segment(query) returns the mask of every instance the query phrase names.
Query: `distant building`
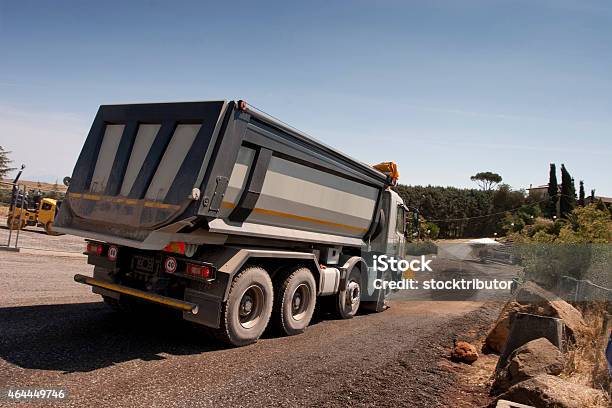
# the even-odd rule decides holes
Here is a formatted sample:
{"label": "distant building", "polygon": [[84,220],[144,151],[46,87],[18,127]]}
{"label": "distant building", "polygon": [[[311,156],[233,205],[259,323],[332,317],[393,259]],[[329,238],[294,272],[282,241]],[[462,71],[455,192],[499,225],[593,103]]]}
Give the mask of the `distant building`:
{"label": "distant building", "polygon": [[[545,185],[541,185],[534,187],[530,183],[530,187],[526,190],[528,191],[528,196],[535,198],[542,199],[546,199],[548,196],[548,184]],[[559,184],[558,187],[558,191],[560,194],[561,190],[561,184]]]}
{"label": "distant building", "polygon": [[[595,197],[595,202],[596,202],[601,199],[605,205],[606,204],[608,206],[612,206],[612,197],[596,196]],[[588,196],[586,197],[585,198],[585,204],[589,204],[592,202],[591,197],[592,196]]]}

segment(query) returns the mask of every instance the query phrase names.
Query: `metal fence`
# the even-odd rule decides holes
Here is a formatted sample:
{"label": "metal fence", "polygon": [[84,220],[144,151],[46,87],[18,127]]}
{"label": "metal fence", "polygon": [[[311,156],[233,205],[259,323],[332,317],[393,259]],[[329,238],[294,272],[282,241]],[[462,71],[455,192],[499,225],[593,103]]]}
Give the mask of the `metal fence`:
{"label": "metal fence", "polygon": [[[25,185],[15,185],[11,184],[12,193],[9,205],[9,211],[7,215],[7,220],[6,224],[8,228],[8,236],[6,244],[0,242],[0,250],[5,250],[19,252],[19,239],[21,230],[24,223],[24,215],[25,198],[27,193],[27,189]],[[22,199],[18,200],[19,196]],[[20,211],[17,211],[18,207]]]}
{"label": "metal fence", "polygon": [[576,302],[593,301],[593,300],[600,301],[605,301],[612,302],[612,289],[599,285],[585,279],[578,279],[568,276],[562,276],[560,282],[559,293],[562,298]]}

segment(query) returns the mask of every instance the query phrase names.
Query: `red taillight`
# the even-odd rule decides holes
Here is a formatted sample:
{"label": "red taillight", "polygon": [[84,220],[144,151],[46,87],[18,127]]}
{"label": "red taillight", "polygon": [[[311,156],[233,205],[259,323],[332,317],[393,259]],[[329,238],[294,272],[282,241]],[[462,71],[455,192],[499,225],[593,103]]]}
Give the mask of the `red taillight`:
{"label": "red taillight", "polygon": [[90,242],[88,242],[86,250],[88,254],[95,254],[99,256],[104,252],[104,246],[101,244]]}
{"label": "red taillight", "polygon": [[187,263],[187,274],[192,276],[199,277],[204,279],[208,279],[212,277],[212,272],[210,268],[208,266],[192,264],[191,263]]}
{"label": "red taillight", "polygon": [[183,242],[171,242],[162,250],[167,252],[171,252],[183,255],[185,254],[185,243]]}

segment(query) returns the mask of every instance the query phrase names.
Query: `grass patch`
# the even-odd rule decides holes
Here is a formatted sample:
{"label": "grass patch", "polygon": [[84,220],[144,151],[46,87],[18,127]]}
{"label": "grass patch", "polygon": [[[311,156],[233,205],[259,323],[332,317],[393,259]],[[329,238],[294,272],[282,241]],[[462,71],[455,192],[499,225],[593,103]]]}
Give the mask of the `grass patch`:
{"label": "grass patch", "polygon": [[609,324],[607,331],[605,327],[605,317],[611,306],[608,302],[583,302],[576,305],[581,311],[588,329],[586,334],[577,338],[575,344],[570,346],[566,354],[566,365],[561,377],[580,384],[602,390],[608,395],[607,401],[602,401],[603,406],[612,406],[612,383],[605,356],[605,350],[608,341],[609,329],[612,325],[612,320]]}

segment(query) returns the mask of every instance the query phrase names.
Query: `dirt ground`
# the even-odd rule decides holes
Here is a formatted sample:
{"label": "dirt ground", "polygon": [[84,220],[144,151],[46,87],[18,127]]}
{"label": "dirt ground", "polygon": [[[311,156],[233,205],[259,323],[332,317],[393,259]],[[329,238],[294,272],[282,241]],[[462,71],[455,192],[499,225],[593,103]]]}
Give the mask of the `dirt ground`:
{"label": "dirt ground", "polygon": [[[185,407],[200,406],[348,406],[464,407],[484,406],[490,402],[486,392],[491,362],[486,356],[470,367],[450,362],[447,357],[454,336],[475,342],[482,337],[499,312],[501,301],[393,301],[389,310],[379,314],[361,315],[351,320],[335,320],[321,311],[305,334],[281,338],[267,335],[256,344],[241,348],[228,348],[200,333],[170,313],[155,310],[132,317],[113,313],[86,287],[71,280],[75,272],[91,276],[92,268],[80,253],[83,247],[82,239],[68,236],[52,237],[26,230],[20,240],[31,249],[18,253],[0,252],[0,389],[37,387],[66,389],[68,396],[60,405],[69,407],[100,406]],[[4,239],[5,230],[0,230],[0,240]]]}

